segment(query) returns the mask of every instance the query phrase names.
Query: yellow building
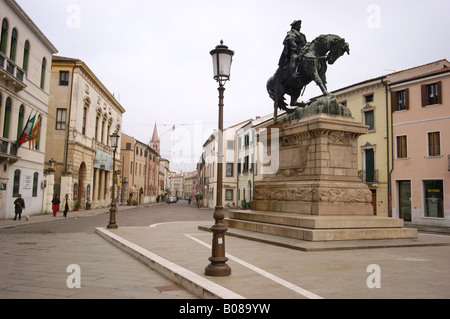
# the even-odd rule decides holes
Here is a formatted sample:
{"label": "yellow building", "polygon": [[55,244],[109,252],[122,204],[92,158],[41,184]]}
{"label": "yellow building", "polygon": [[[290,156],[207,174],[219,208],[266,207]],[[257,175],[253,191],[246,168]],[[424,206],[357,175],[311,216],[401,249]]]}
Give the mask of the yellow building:
{"label": "yellow building", "polygon": [[389,143],[390,119],[388,91],[386,88],[386,79],[385,76],[359,83],[333,92],[339,101],[350,109],[355,120],[368,126],[368,134],[361,136],[358,141],[358,172],[362,181],[368,185],[372,193],[372,203],[374,211],[374,215],[383,216],[389,216],[390,207],[389,184],[389,174],[391,166]]}
{"label": "yellow building", "polygon": [[[109,205],[111,198],[113,165],[113,149],[111,145],[110,136],[115,132],[121,135],[122,114],[126,111],[83,61],[77,59],[53,56],[49,106],[49,117],[47,129],[47,139],[52,142],[47,143],[45,151],[47,168],[51,167],[50,173],[54,169],[54,193],[63,196],[68,193],[74,202],[80,201],[82,208],[89,202],[94,207],[105,207]],[[120,146],[116,152],[116,170],[120,170]],[[116,191],[116,196],[120,193]],[[48,202],[52,198],[47,198]]]}

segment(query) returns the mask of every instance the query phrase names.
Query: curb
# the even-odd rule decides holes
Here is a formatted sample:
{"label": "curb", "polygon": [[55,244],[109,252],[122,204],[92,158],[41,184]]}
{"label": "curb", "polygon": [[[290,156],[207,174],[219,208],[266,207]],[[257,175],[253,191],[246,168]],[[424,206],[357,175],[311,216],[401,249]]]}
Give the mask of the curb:
{"label": "curb", "polygon": [[189,292],[203,299],[244,299],[246,298],[207,279],[202,277],[151,252],[126,240],[103,228],[96,228],[96,233],[106,240],[133,256],[148,266],[168,279],[181,286]]}

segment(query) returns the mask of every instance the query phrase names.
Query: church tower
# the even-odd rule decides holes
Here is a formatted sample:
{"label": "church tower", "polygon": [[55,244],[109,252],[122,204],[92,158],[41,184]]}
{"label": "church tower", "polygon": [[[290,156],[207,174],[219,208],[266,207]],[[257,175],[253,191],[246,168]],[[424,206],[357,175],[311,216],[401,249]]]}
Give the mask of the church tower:
{"label": "church tower", "polygon": [[157,152],[159,155],[160,153],[160,140],[158,136],[157,127],[156,122],[155,124],[153,133],[152,138],[149,144],[151,148]]}

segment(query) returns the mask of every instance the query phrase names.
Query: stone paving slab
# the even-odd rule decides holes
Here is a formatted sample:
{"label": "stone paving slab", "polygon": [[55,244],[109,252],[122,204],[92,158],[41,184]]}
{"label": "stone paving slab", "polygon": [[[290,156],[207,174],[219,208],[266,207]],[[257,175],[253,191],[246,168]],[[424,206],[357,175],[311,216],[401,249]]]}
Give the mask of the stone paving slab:
{"label": "stone paving slab", "polygon": [[[175,276],[175,282],[202,298],[293,299],[314,299],[318,298],[347,299],[432,298],[450,298],[450,237],[441,235],[421,234],[415,242],[404,240],[403,244],[388,245],[379,241],[362,241],[352,243],[346,242],[347,247],[326,247],[330,243],[307,243],[317,245],[308,249],[292,249],[295,244],[285,245],[268,244],[269,238],[262,241],[247,240],[242,237],[227,236],[225,242],[229,266],[233,269],[230,277],[212,277],[204,275],[204,269],[210,262],[212,233],[198,229],[212,227],[211,222],[174,222],[136,228],[120,228],[116,230],[97,228],[97,233],[115,244],[131,253],[138,251],[138,257],[141,261],[153,264],[156,270],[160,265]],[[379,265],[380,288],[370,288],[371,265]],[[189,286],[196,285],[202,288],[200,294]],[[179,267],[174,271],[169,268],[174,265]]]}

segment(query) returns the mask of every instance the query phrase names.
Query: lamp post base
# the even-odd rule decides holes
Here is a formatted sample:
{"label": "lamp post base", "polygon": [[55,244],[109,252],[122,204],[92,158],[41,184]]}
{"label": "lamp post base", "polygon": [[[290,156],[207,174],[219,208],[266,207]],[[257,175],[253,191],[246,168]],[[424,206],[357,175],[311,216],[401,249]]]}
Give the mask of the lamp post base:
{"label": "lamp post base", "polygon": [[229,260],[225,255],[225,232],[227,231],[227,227],[219,221],[216,221],[216,224],[211,227],[211,231],[213,232],[212,255],[209,259],[210,263],[205,269],[205,275],[209,276],[220,277],[225,277],[231,275],[231,268],[225,263]]}
{"label": "lamp post base", "polygon": [[211,262],[211,264],[206,267],[205,270],[205,275],[215,277],[227,277],[231,275],[231,268],[225,263],[228,259],[229,258],[225,258],[225,260],[221,261],[213,260],[213,257],[209,258]]}
{"label": "lamp post base", "polygon": [[117,229],[118,227],[116,220],[116,205],[114,200],[113,200],[111,205],[110,212],[110,220],[107,226],[107,229]]}
{"label": "lamp post base", "polygon": [[107,229],[118,229],[118,225],[115,223],[110,223],[107,225]]}

